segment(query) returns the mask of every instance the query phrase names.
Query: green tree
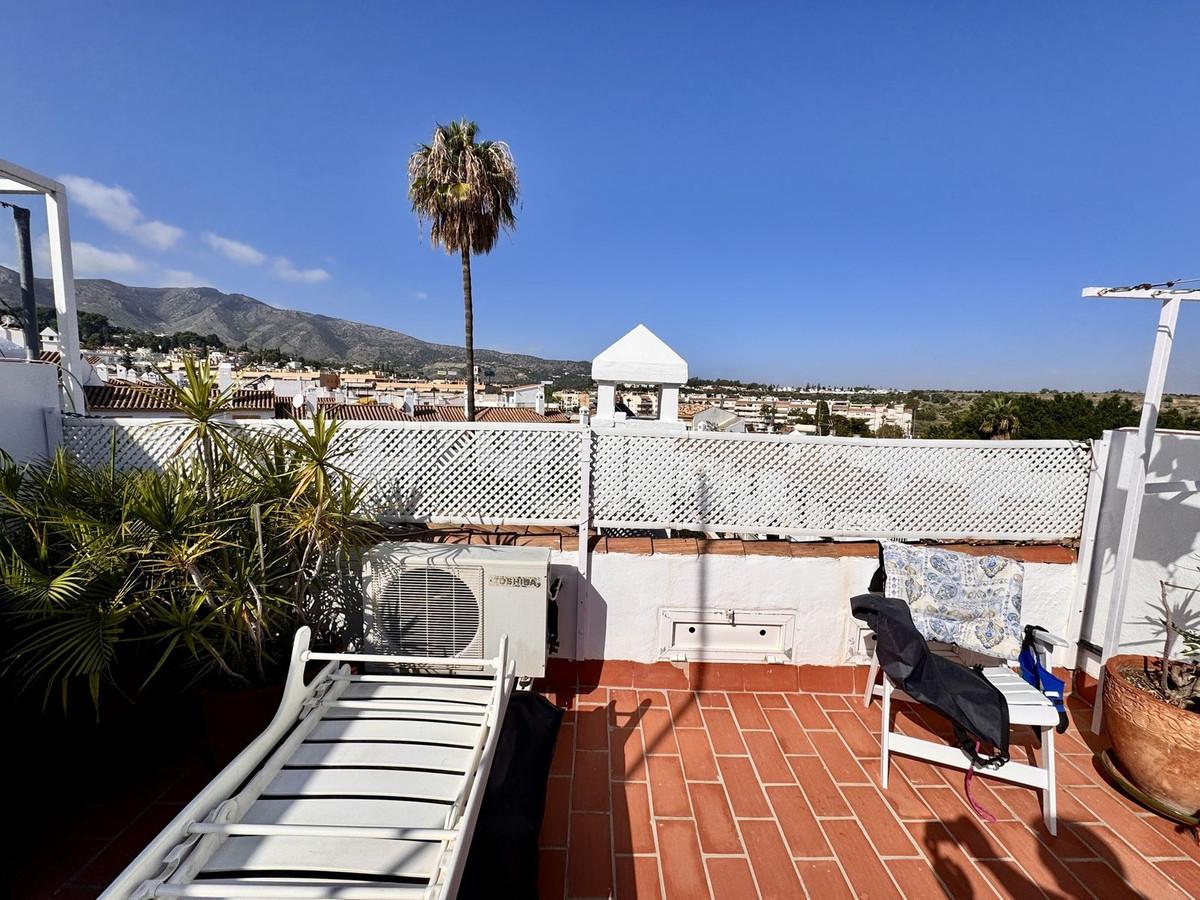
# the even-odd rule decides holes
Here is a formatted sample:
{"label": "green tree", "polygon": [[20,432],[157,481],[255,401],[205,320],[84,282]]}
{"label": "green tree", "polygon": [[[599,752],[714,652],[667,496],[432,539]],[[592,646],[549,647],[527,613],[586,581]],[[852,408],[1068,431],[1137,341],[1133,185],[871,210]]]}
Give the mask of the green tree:
{"label": "green tree", "polygon": [[464,304],[467,391],[466,396],[466,419],[474,420],[474,358],[471,254],[490,253],[503,230],[513,231],[516,223],[514,208],[518,200],[519,186],[516,165],[507,144],[497,141],[476,142],[477,124],[464,119],[436,127],[431,143],[420,145],[408,160],[409,198],[420,222],[429,224],[431,242],[452,254],[457,252],[461,258]]}
{"label": "green tree", "polygon": [[983,402],[978,428],[979,433],[994,440],[1009,440],[1021,428],[1021,423],[1011,399],[1000,395],[994,395]]}

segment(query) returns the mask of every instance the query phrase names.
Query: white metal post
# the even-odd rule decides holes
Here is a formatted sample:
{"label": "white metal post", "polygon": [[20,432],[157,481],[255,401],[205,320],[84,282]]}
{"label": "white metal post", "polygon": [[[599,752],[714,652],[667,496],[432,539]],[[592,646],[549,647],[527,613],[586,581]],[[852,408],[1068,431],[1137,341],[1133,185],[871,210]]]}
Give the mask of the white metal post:
{"label": "white metal post", "polygon": [[1079,641],[1082,635],[1083,623],[1091,580],[1091,574],[1108,463],[1112,442],[1112,431],[1104,433],[1101,439],[1091,441],[1092,465],[1089,477],[1076,564],[1077,568],[1074,598],[1070,612],[1065,636],[1071,646],[1067,649],[1074,652],[1074,657],[1068,659],[1060,658],[1053,661],[1058,664],[1064,664],[1073,669],[1078,667]]}
{"label": "white metal post", "polygon": [[79,341],[66,193],[66,188],[60,183],[0,158],[0,193],[41,194],[46,199],[52,277],[60,338],[60,359],[66,376],[64,385],[69,403],[76,412],[84,413],[83,375]]}
{"label": "white metal post", "polygon": [[593,433],[587,411],[582,411],[580,416],[581,432],[580,467],[580,491],[577,560],[578,575],[576,601],[576,626],[575,659],[582,659],[586,628],[587,601],[590,593],[590,563],[589,548],[591,517]]}
{"label": "white metal post", "polygon": [[54,191],[45,194],[49,239],[51,270],[60,339],[60,361],[65,374],[64,386],[72,411],[82,414],[86,411],[83,388],[83,370],[81,357],[66,192],[59,184]]}
{"label": "white metal post", "polygon": [[1102,725],[1103,713],[1104,663],[1118,651],[1130,578],[1159,408],[1161,403],[1182,297],[1176,294],[1167,296],[1162,300],[1151,365],[1142,409],[1135,454],[1127,455],[1123,461],[1127,489],[1115,567],[1112,580],[1109,610],[1101,653],[1101,666],[1092,721],[1092,731],[1098,734]]}

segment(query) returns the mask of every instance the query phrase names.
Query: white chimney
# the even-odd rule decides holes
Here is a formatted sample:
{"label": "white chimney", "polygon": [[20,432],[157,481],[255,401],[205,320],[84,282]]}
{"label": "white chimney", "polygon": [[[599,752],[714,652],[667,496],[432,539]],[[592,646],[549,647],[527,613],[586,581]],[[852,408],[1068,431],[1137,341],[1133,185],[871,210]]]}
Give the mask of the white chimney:
{"label": "white chimney", "polygon": [[403,397],[403,408],[405,413],[409,415],[413,415],[415,410],[415,394],[412,388],[406,388]]}
{"label": "white chimney", "polygon": [[535,410],[538,415],[545,415],[545,398],[544,389],[538,392],[535,399]]}
{"label": "white chimney", "polygon": [[[592,376],[598,387],[597,405],[594,422],[598,425],[611,425],[617,422],[637,426],[645,425],[682,431],[686,426],[678,421],[678,391],[688,380],[687,362],[643,325],[639,325],[593,359]],[[623,385],[650,386],[659,392],[660,399],[657,420],[631,419],[616,411],[618,388]]]}
{"label": "white chimney", "polygon": [[233,385],[232,365],[228,362],[223,362],[218,366],[217,375],[217,389],[223,392]]}

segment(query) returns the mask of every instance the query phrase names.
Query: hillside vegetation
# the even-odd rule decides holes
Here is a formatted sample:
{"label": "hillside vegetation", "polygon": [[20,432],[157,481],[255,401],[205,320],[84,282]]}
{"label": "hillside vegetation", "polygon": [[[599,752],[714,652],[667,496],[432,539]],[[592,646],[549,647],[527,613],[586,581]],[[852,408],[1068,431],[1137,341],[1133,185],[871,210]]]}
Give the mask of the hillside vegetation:
{"label": "hillside vegetation", "polygon": [[[394,371],[430,374],[439,369],[464,367],[464,349],[430,342],[390,329],[317,314],[274,307],[244,294],[227,294],[212,288],[137,288],[102,279],[76,279],[77,304],[79,311],[103,315],[113,327],[160,335],[188,332],[203,336],[214,335],[226,346],[279,350],[283,355],[337,364],[372,366]],[[477,363],[495,370],[497,380],[526,379],[532,381],[565,373],[584,374],[591,370],[588,362],[544,359],[532,356],[479,348],[476,353]],[[19,306],[18,277],[14,271],[0,266],[0,300],[14,308]],[[48,279],[37,279],[36,296],[40,306],[53,306],[52,289]]]}

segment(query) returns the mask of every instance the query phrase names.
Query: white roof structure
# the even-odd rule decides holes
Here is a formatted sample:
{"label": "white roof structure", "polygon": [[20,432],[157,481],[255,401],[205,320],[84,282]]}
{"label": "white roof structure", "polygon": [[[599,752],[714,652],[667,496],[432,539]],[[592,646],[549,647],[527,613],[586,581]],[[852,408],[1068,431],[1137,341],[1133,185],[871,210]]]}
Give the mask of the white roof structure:
{"label": "white roof structure", "polygon": [[82,413],[86,410],[83,386],[85,376],[80,350],[66,188],[62,184],[0,158],[0,194],[40,195],[44,197],[49,235],[50,271],[60,336],[61,364],[67,375],[63,380],[63,389],[74,412]]}
{"label": "white roof structure", "polygon": [[592,376],[594,380],[622,383],[671,384],[682,385],[688,381],[688,368],[685,360],[643,324],[638,325],[596,357],[593,362]]}
{"label": "white roof structure", "polygon": [[1092,721],[1093,733],[1100,733],[1104,712],[1105,662],[1120,651],[1122,626],[1125,622],[1125,606],[1132,572],[1144,498],[1146,494],[1173,494],[1180,497],[1200,492],[1197,480],[1173,480],[1148,483],[1154,438],[1182,302],[1200,302],[1200,290],[1173,289],[1179,281],[1119,287],[1088,287],[1083,290],[1082,297],[1089,298],[1154,301],[1160,304],[1160,313],[1138,431],[1138,451],[1123,508],[1119,541],[1112,579],[1109,609],[1101,655],[1101,666]]}
{"label": "white roof structure", "polygon": [[727,431],[744,421],[733,412],[716,406],[710,406],[696,413],[691,417],[694,430],[706,430]]}

